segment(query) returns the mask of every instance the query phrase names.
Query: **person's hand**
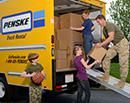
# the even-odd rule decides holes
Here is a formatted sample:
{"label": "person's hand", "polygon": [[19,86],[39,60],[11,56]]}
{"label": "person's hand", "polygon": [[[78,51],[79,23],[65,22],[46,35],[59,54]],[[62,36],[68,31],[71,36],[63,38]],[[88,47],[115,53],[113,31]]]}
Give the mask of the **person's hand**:
{"label": "person's hand", "polygon": [[29,78],[35,75],[37,73],[34,72],[30,74],[26,72],[23,72],[21,75],[21,77],[28,77]]}
{"label": "person's hand", "polygon": [[96,64],[101,63],[101,61],[97,60],[96,59]]}
{"label": "person's hand", "polygon": [[74,30],[74,27],[70,27],[71,30]]}
{"label": "person's hand", "polygon": [[95,46],[98,48],[102,47],[101,43],[97,43]]}
{"label": "person's hand", "polygon": [[36,73],[37,72],[33,72],[31,75],[31,77],[35,75]]}
{"label": "person's hand", "polygon": [[25,77],[26,76],[26,72],[22,72],[24,73],[21,73],[21,77]]}

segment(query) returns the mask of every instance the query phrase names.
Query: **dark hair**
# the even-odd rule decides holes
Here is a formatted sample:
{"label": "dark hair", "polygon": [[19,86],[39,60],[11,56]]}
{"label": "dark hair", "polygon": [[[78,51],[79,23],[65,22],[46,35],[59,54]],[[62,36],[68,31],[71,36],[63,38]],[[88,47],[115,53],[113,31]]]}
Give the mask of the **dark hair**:
{"label": "dark hair", "polygon": [[32,60],[38,59],[39,58],[39,54],[35,53],[29,53],[28,58],[28,59],[32,64]]}
{"label": "dark hair", "polygon": [[78,46],[75,46],[73,50],[73,55],[75,56],[77,51],[80,49],[82,50],[82,47]]}
{"label": "dark hair", "polygon": [[95,19],[95,20],[99,19],[103,19],[106,20],[105,16],[103,15],[98,15]]}
{"label": "dark hair", "polygon": [[88,14],[90,14],[90,11],[88,10],[84,10],[83,13]]}
{"label": "dark hair", "polygon": [[32,60],[38,59],[39,57],[38,55],[37,57],[31,59],[27,59],[30,60],[28,61],[32,63]]}

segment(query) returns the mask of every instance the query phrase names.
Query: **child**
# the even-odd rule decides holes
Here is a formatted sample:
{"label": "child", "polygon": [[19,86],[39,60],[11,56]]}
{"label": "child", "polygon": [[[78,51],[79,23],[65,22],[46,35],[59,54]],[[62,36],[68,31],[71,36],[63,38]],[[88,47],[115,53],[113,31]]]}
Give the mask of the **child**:
{"label": "child", "polygon": [[[36,73],[37,72],[41,72],[45,78],[45,74],[43,70],[43,66],[42,65],[38,63],[39,55],[36,53],[31,53],[28,55],[28,59],[30,63],[25,70],[21,75],[23,77],[32,78]],[[34,84],[32,80],[30,80],[29,95],[29,103],[41,103],[42,94],[42,90],[41,83],[38,85],[35,84],[35,82]]]}
{"label": "child", "polygon": [[89,69],[94,65],[98,63],[98,61],[94,61],[92,64],[88,65],[87,64],[88,61],[86,62],[83,57],[83,53],[81,47],[79,46],[75,46],[73,52],[74,56],[75,54],[74,60],[74,64],[77,70],[77,75],[76,75],[78,82],[77,81],[78,87],[77,102],[78,103],[83,103],[82,100],[82,96],[84,91],[85,92],[85,96],[84,103],[88,103],[89,103],[90,99],[90,94],[91,96],[90,92],[90,88],[88,80],[88,78],[87,74],[86,69]]}
{"label": "child", "polygon": [[87,56],[87,55],[91,49],[93,44],[93,37],[92,32],[94,29],[94,25],[91,20],[90,18],[89,20],[89,16],[90,12],[88,10],[84,10],[82,14],[82,16],[84,20],[84,21],[81,27],[78,28],[74,27],[69,28],[72,30],[78,31],[82,31],[83,35],[84,46],[85,56]]}

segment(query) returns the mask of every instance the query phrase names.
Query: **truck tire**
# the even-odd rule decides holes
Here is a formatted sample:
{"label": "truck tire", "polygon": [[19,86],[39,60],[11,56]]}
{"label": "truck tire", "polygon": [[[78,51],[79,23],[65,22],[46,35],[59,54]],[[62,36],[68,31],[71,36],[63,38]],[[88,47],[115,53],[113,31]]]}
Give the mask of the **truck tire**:
{"label": "truck tire", "polygon": [[7,92],[8,84],[2,79],[0,79],[0,101],[5,101],[7,99],[7,95],[8,93]]}

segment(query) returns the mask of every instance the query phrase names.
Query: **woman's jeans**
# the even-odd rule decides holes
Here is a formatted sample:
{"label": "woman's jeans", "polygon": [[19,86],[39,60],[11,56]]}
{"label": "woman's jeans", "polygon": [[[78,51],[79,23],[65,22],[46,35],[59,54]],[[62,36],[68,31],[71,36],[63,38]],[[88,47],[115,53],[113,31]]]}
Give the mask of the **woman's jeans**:
{"label": "woman's jeans", "polygon": [[[90,101],[90,97],[91,95],[89,81],[87,80],[79,80],[79,78],[77,83],[78,85],[78,90],[77,99],[77,103],[89,103]],[[83,93],[85,93],[85,98],[82,100]]]}

